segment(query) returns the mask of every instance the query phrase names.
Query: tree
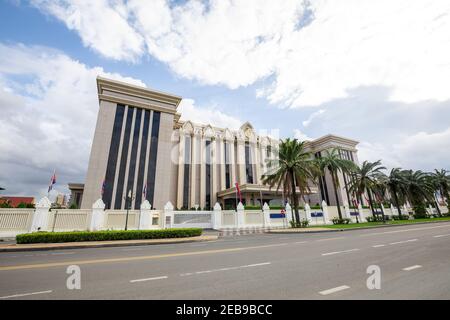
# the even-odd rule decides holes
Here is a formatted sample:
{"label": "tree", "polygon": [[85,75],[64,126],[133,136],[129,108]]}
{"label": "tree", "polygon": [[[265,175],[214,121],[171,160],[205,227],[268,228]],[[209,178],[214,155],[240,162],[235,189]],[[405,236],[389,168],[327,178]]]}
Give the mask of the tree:
{"label": "tree", "polygon": [[373,216],[375,217],[375,213],[374,208],[372,194],[377,192],[381,193],[382,187],[378,180],[382,177],[382,172],[380,171],[386,169],[381,164],[381,159],[375,162],[364,161],[360,167],[356,166],[353,167],[352,174],[354,178],[350,182],[349,190],[355,193],[360,196],[367,192],[369,200],[369,204],[371,208]]}
{"label": "tree", "polygon": [[326,170],[330,172],[332,180],[334,191],[335,196],[337,204],[339,218],[342,219],[342,215],[338,193],[339,183],[338,174],[339,172],[346,173],[350,173],[355,166],[355,165],[352,161],[341,158],[339,148],[334,148],[326,151],[324,156],[316,159],[317,165],[320,170],[322,176],[325,176]]}
{"label": "tree", "polygon": [[386,177],[386,183],[390,194],[395,206],[397,207],[399,217],[402,215],[400,207],[399,195],[402,194],[406,184],[404,172],[399,168],[394,168],[390,170],[389,176]]}
{"label": "tree", "polygon": [[305,143],[297,140],[288,138],[280,141],[278,148],[274,148],[272,152],[278,153],[278,157],[268,160],[268,165],[269,171],[262,176],[262,180],[264,184],[269,184],[271,188],[276,186],[277,191],[282,187],[286,195],[291,198],[291,202],[294,206],[295,216],[292,218],[297,226],[300,222],[300,218],[298,208],[298,204],[297,187],[301,197],[310,191],[308,184],[308,180],[314,180],[315,172],[317,169],[311,153],[305,149]]}
{"label": "tree", "polygon": [[433,184],[429,178],[429,174],[423,172],[419,170],[415,171],[411,170],[405,170],[403,174],[405,179],[405,188],[408,198],[413,206],[414,211],[417,215],[422,217],[426,215],[425,202],[430,200],[434,191]]}
{"label": "tree", "polygon": [[450,181],[450,172],[444,169],[440,169],[440,170],[435,169],[435,172],[430,174],[435,190],[439,191],[444,201],[446,201],[448,205],[449,203]]}

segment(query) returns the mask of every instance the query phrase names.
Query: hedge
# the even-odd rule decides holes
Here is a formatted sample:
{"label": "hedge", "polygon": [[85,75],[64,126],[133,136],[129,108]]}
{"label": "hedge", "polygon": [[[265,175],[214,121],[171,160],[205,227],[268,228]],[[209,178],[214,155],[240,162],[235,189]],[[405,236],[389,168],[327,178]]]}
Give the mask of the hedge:
{"label": "hedge", "polygon": [[177,229],[173,228],[174,229],[150,230],[136,230],[98,231],[92,231],[54,232],[39,232],[16,235],[16,241],[18,244],[41,243],[54,243],[71,242],[94,241],[123,240],[155,239],[172,238],[179,238],[196,236],[200,236],[202,233],[202,229],[198,228],[182,228]]}

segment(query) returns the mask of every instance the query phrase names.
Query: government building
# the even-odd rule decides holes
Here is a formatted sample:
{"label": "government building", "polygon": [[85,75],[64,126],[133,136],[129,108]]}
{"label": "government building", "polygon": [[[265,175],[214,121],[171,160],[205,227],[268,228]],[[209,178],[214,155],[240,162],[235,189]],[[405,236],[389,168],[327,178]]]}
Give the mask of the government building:
{"label": "government building", "polygon": [[[68,188],[72,191],[71,202],[82,208],[90,208],[97,199],[102,198],[107,209],[122,209],[126,208],[139,209],[141,203],[146,199],[150,202],[153,208],[161,209],[168,200],[178,209],[210,209],[217,201],[225,208],[234,208],[238,200],[237,183],[239,188],[239,196],[244,204],[259,206],[262,201],[271,204],[281,204],[284,200],[283,193],[262,183],[261,177],[267,170],[267,159],[273,158],[278,141],[268,136],[257,135],[251,124],[247,122],[242,125],[238,131],[180,120],[181,114],[176,111],[182,99],[175,95],[98,77],[97,82],[99,105],[98,117],[91,151],[85,183],[70,183]],[[333,135],[328,135],[307,142],[307,147],[317,158],[327,149],[338,147],[342,156],[357,163],[357,141]],[[318,185],[311,183],[310,193],[299,201],[315,205],[324,200],[330,205],[335,205],[336,201],[330,174],[320,180]],[[351,203],[345,187],[348,177],[340,174],[340,189],[338,193],[341,203]]]}

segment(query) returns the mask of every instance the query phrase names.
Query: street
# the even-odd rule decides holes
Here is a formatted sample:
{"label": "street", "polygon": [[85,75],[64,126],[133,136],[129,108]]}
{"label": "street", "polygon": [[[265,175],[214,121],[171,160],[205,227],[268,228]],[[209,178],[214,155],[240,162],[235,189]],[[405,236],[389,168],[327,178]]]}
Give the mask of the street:
{"label": "street", "polygon": [[[260,234],[226,237],[210,242],[124,247],[0,253],[0,299],[221,299],[450,299],[450,222],[340,232],[305,234]],[[79,266],[81,273],[81,288],[69,290],[66,285],[69,275],[66,268],[71,265]],[[368,289],[366,282],[371,275],[366,269],[373,265],[378,266],[381,273],[380,289]]]}

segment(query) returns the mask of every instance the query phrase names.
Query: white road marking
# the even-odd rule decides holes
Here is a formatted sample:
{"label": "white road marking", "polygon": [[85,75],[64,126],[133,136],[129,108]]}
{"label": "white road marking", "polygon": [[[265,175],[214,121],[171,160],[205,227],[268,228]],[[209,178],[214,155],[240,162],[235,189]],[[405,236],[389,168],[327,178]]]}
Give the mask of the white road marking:
{"label": "white road marking", "polygon": [[324,256],[333,255],[341,253],[345,253],[350,252],[358,251],[361,249],[354,248],[356,249],[351,249],[347,250],[339,251],[324,253],[321,255]]}
{"label": "white road marking", "polygon": [[7,296],[0,297],[0,299],[6,299],[20,297],[28,296],[33,295],[43,294],[47,293],[51,293],[53,291],[51,290],[46,290],[48,291],[43,291],[30,293],[18,294]]}
{"label": "white road marking", "polygon": [[307,241],[298,241],[293,243],[297,244],[301,244],[309,242]]}
{"label": "white road marking", "polygon": [[260,266],[266,265],[270,265],[272,263],[270,262],[262,262],[264,263],[260,263],[245,265],[233,267],[228,267],[216,269],[200,271],[187,273],[180,274],[180,276],[188,276],[196,274],[202,274],[216,272],[223,271],[227,271],[241,269]]}
{"label": "white road marking", "polygon": [[407,271],[409,271],[423,267],[420,265],[412,265],[414,266],[407,267],[402,269],[402,270]]}
{"label": "white road marking", "polygon": [[142,279],[130,280],[130,283],[141,282],[157,280],[166,279],[169,277],[167,276],[161,276],[157,277],[147,278]]}
{"label": "white road marking", "polygon": [[407,240],[395,242],[390,243],[390,245],[401,244],[410,242],[414,242],[418,240],[419,239],[409,239],[411,240]]}
{"label": "white road marking", "polygon": [[382,247],[386,246],[383,244],[379,244],[381,245],[375,245],[371,246],[374,248]]}
{"label": "white road marking", "polygon": [[346,237],[333,237],[335,238],[330,238],[315,240],[319,242],[320,241],[324,241],[333,240],[345,238]]}
{"label": "white road marking", "polygon": [[349,289],[350,287],[346,285],[342,285],[342,286],[337,287],[322,291],[319,292],[319,294],[323,295],[327,295],[338,292],[344,290]]}
{"label": "white road marking", "polygon": [[450,236],[450,234],[442,234],[440,235],[436,235],[432,237],[438,238],[443,237]]}

